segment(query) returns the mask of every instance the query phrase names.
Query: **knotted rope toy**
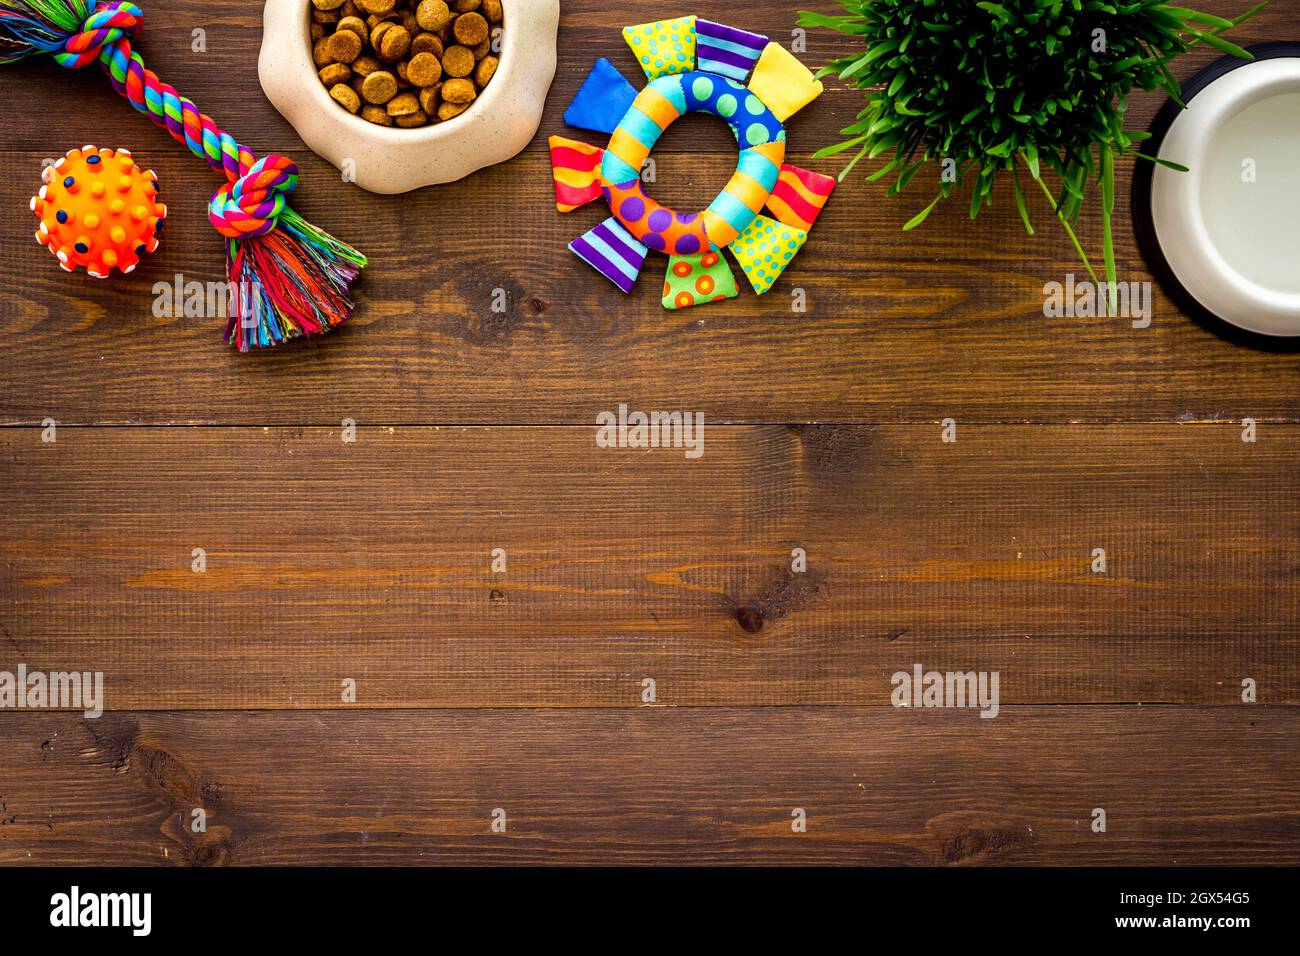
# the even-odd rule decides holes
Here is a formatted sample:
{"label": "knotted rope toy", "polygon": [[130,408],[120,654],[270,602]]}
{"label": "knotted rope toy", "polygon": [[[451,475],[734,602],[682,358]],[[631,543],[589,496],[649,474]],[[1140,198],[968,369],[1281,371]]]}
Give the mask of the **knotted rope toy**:
{"label": "knotted rope toy", "polygon": [[[602,197],[613,215],[568,246],[572,251],[626,292],[631,292],[650,249],[670,255],[663,297],[664,308],[675,309],[737,296],[736,281],[720,250],[729,248],[759,296],[769,291],[799,250],[836,184],[833,178],[786,164],[786,120],[820,95],[823,85],[789,52],[765,36],[691,16],[628,27],[622,32],[650,82],[638,93],[607,59],[599,59],[564,116],[569,125],[612,135],[605,150],[555,135],[550,144],[557,209],[564,214]],[[702,212],[682,214],[661,205],[643,192],[641,168],[664,130],[681,116],[693,112],[712,114],[729,123],[740,149],[737,170],[719,196]],[[775,218],[760,214],[766,207]]]}
{"label": "knotted rope toy", "polygon": [[134,3],[111,0],[0,0],[0,64],[39,54],[50,54],[60,66],[76,69],[98,61],[115,87],[132,105],[227,178],[209,202],[209,221],[225,239],[230,285],[240,293],[229,297],[233,305],[226,332],[228,341],[241,351],[277,345],[296,337],[326,332],[347,320],[353,308],[348,292],[367,259],[359,252],[307,222],[286,204],[286,196],[298,183],[298,167],[286,157],[274,154],[258,158],[147,68],[131,44],[141,28],[143,13]]}

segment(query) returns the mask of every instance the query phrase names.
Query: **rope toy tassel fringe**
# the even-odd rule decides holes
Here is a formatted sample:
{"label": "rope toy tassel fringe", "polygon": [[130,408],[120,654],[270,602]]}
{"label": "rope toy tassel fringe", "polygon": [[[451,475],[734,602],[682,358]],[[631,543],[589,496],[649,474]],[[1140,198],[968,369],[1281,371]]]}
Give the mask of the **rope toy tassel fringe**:
{"label": "rope toy tassel fringe", "polygon": [[209,202],[209,221],[225,239],[233,306],[227,330],[227,341],[241,351],[277,345],[296,337],[324,333],[348,320],[353,308],[348,291],[367,262],[364,255],[304,220],[288,206],[284,197],[298,185],[298,167],[285,157],[273,154],[259,159],[148,69],[131,45],[142,25],[143,13],[134,3],[111,0],[0,0],[0,64],[44,53],[66,68],[80,68],[98,61],[115,87],[132,105],[227,178]]}

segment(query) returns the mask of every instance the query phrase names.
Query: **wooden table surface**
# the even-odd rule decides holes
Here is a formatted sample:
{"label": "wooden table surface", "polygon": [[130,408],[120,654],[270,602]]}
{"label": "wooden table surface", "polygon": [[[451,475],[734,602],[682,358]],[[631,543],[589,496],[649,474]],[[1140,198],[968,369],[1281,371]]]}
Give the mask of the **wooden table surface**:
{"label": "wooden table surface", "polygon": [[[155,282],[222,280],[222,249],[204,214],[213,174],[118,100],[100,74],[33,63],[7,67],[0,211],[0,669],[104,671],[107,714],[0,711],[0,863],[782,862],[1087,864],[1300,863],[1300,357],[1245,349],[1195,325],[1156,288],[1149,329],[1123,319],[1043,317],[1043,284],[1083,272],[1042,202],[1030,201],[1040,234],[1028,239],[1006,198],[972,225],[959,199],[904,237],[924,190],[896,200],[856,175],[837,192],[804,251],[771,293],[673,313],[660,308],[655,269],[625,298],[564,249],[599,214],[554,212],[546,147],[569,100],[598,55],[636,75],[619,28],[682,9],[564,0],[558,72],[539,135],[519,157],[461,182],[392,199],[363,193],[305,148],[256,86],[261,4],[146,3],[145,61],[258,153],[285,152],[303,167],[295,208],[370,255],[354,322],[325,338],[254,356],[225,349],[219,320],[153,315]],[[34,242],[27,204],[43,159],[85,143],[128,147],[157,171],[172,214],[163,246],[137,274],[108,282],[64,275]],[[735,160],[722,125],[679,122],[658,147],[658,198],[682,207],[707,203]],[[594,418],[626,401],[633,409],[704,413],[706,454],[596,448]],[[1000,673],[1001,714],[892,708],[890,675],[914,667]],[[825,96],[791,122],[791,161],[834,173],[838,162],[810,159],[860,108],[860,95],[831,80]],[[722,0],[708,14],[788,41],[798,6]],[[1247,42],[1300,37],[1300,0],[1280,0],[1234,35]],[[1126,214],[1118,231],[1120,278],[1148,280]],[[806,59],[815,63],[849,51],[844,38],[813,30]],[[1163,98],[1136,95],[1127,125],[1146,127]],[[1214,57],[1200,50],[1177,64],[1183,78]],[[1203,0],[1201,8],[1232,15],[1244,2]],[[793,549],[807,551],[807,571],[791,571]],[[507,290],[508,311],[492,311],[493,290]]]}

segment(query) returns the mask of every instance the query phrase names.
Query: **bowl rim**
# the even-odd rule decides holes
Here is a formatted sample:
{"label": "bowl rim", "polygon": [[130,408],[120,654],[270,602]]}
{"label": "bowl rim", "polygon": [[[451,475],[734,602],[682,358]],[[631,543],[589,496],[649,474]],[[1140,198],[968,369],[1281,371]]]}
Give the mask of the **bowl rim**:
{"label": "bowl rim", "polygon": [[[1270,290],[1244,276],[1226,262],[1211,239],[1202,217],[1199,200],[1204,163],[1196,163],[1190,175],[1159,167],[1149,160],[1138,158],[1134,173],[1131,206],[1138,248],[1152,274],[1170,299],[1199,324],[1236,343],[1267,351],[1300,352],[1300,331],[1280,331],[1277,322],[1238,313],[1271,310],[1274,315],[1296,305],[1300,296]],[[1205,67],[1182,85],[1183,101],[1191,108],[1195,100],[1210,111],[1205,117],[1206,142],[1233,114],[1279,93],[1279,87],[1294,85],[1300,76],[1300,41],[1273,41],[1248,47],[1255,60],[1226,56]],[[1156,220],[1158,207],[1181,201],[1186,206],[1181,221],[1193,234],[1192,250],[1186,255],[1162,244]],[[1178,145],[1176,124],[1189,113],[1171,99],[1165,103],[1150,127],[1151,139],[1142,146],[1145,153],[1158,156],[1168,139]],[[1210,289],[1195,267],[1201,266],[1220,279],[1228,277],[1235,288],[1246,291],[1246,301],[1235,310]],[[1243,74],[1241,80],[1197,100],[1197,96],[1228,75],[1254,66],[1261,77],[1254,84]],[[1193,162],[1208,149],[1204,143],[1194,149]],[[1268,66],[1277,60],[1296,60],[1295,64]]]}
{"label": "bowl rim", "polygon": [[502,0],[507,27],[502,37],[500,69],[473,107],[451,120],[413,129],[384,127],[348,112],[332,99],[317,75],[310,38],[309,0],[264,0],[262,45],[258,57],[258,76],[263,93],[308,149],[341,171],[345,180],[377,195],[398,195],[431,186],[457,181],[485,167],[505,162],[526,148],[540,129],[557,66],[560,0]]}
{"label": "bowl rim", "polygon": [[[1191,176],[1161,167],[1153,179],[1153,206],[1158,234],[1162,229],[1161,210],[1176,216],[1165,228],[1182,226],[1190,231],[1195,242],[1185,248],[1178,246],[1171,265],[1180,275],[1189,277],[1211,306],[1221,303],[1223,308],[1233,304],[1208,278],[1231,286],[1244,307],[1300,315],[1300,293],[1275,290],[1248,276],[1228,261],[1221,244],[1211,232],[1205,217],[1204,189],[1206,182],[1206,165],[1212,144],[1233,118],[1274,96],[1300,94],[1300,58],[1291,64],[1277,59],[1246,64],[1209,87],[1172,126],[1164,145],[1173,144],[1179,161],[1190,168]],[[1167,258],[1171,249],[1164,244]]]}

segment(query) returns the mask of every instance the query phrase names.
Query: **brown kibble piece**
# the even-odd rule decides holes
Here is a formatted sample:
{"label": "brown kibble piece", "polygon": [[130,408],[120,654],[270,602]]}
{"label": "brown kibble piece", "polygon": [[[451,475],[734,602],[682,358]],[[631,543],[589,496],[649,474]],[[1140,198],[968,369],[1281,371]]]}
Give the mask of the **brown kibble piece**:
{"label": "brown kibble piece", "polygon": [[368,104],[362,107],[360,115],[369,122],[379,125],[386,126],[393,126],[393,120],[382,106]]}
{"label": "brown kibble piece", "polygon": [[454,7],[457,12],[462,13],[478,10],[481,5],[481,0],[455,0]]}
{"label": "brown kibble piece", "polygon": [[467,104],[473,101],[478,94],[474,83],[467,79],[455,78],[444,83],[442,89],[442,101],[457,104]]}
{"label": "brown kibble piece", "polygon": [[494,75],[499,64],[498,58],[491,56],[486,56],[478,65],[475,71],[474,79],[479,87],[486,87]]}
{"label": "brown kibble piece", "polygon": [[351,113],[357,113],[361,104],[360,99],[352,88],[345,84],[341,83],[332,87],[329,92],[332,99],[339,103]]}
{"label": "brown kibble piece", "polygon": [[378,60],[369,54],[363,54],[353,61],[351,67],[354,73],[364,77],[383,68]]}
{"label": "brown kibble piece", "polygon": [[383,35],[395,25],[390,21],[380,21],[371,29],[370,36],[371,47],[378,52]]}
{"label": "brown kibble piece", "polygon": [[431,31],[441,30],[451,22],[452,16],[451,12],[444,0],[421,0],[416,11],[417,21],[424,30]]}
{"label": "brown kibble piece", "polygon": [[440,94],[441,84],[421,89],[418,95],[419,104],[422,111],[428,114],[434,114],[440,101]]}
{"label": "brown kibble piece", "polygon": [[362,95],[369,103],[380,105],[388,103],[398,93],[397,80],[391,72],[381,70],[372,73],[365,78],[362,89]]}
{"label": "brown kibble piece", "polygon": [[469,47],[474,47],[488,39],[489,29],[487,21],[478,12],[469,12],[458,17],[453,26],[453,33],[460,44]]}
{"label": "brown kibble piece", "polygon": [[389,30],[385,31],[380,40],[378,51],[381,59],[394,62],[404,57],[410,48],[411,36],[404,28],[399,25],[394,24]]}
{"label": "brown kibble piece", "polygon": [[491,50],[491,40],[485,40],[480,44],[472,49],[476,61],[481,61]]}
{"label": "brown kibble piece", "polygon": [[398,117],[415,113],[420,111],[419,103],[417,97],[411,93],[401,93],[388,101],[386,108],[390,116]]}
{"label": "brown kibble piece", "polygon": [[439,57],[443,53],[444,47],[442,41],[435,33],[421,32],[413,38],[411,48],[412,56],[422,53],[430,53]]}
{"label": "brown kibble piece", "polygon": [[310,24],[309,32],[312,43],[314,44],[325,36],[325,26],[314,22]]}
{"label": "brown kibble piece", "polygon": [[442,77],[442,68],[437,58],[431,53],[421,53],[412,58],[407,66],[407,78],[415,87],[430,87]]}
{"label": "brown kibble piece", "polygon": [[313,6],[318,10],[331,11],[340,7],[344,2],[344,0],[312,0]]}
{"label": "brown kibble piece", "polygon": [[396,5],[396,0],[357,0],[358,5],[369,14],[376,15],[385,15],[392,12]]}
{"label": "brown kibble piece", "polygon": [[319,77],[324,85],[333,86],[339,83],[347,83],[351,78],[353,70],[346,64],[337,63],[328,65],[319,71]]}
{"label": "brown kibble piece", "polygon": [[368,39],[369,29],[364,21],[358,17],[343,17],[338,23],[336,31],[348,30],[356,34],[363,42]]}
{"label": "brown kibble piece", "polygon": [[343,17],[354,16],[359,16],[361,12],[353,0],[344,0],[339,10]]}
{"label": "brown kibble piece", "polygon": [[424,112],[418,110],[414,113],[406,114],[395,118],[396,125],[403,128],[413,128],[427,125],[429,118]]}
{"label": "brown kibble piece", "polygon": [[483,0],[481,9],[483,14],[490,23],[497,24],[501,22],[503,18],[503,11],[501,0]]}
{"label": "brown kibble piece", "polygon": [[442,58],[442,65],[445,72],[451,77],[464,77],[469,75],[475,66],[475,60],[472,51],[462,46],[452,46],[445,51]]}
{"label": "brown kibble piece", "polygon": [[340,18],[340,14],[336,11],[331,11],[311,10],[311,21],[320,24],[335,24]]}
{"label": "brown kibble piece", "polygon": [[362,48],[361,38],[351,31],[341,31],[334,34],[327,39],[327,49],[330,56],[335,62],[349,64],[360,55]]}
{"label": "brown kibble piece", "polygon": [[440,121],[445,121],[453,118],[464,112],[468,108],[469,104],[459,104],[444,102],[439,106],[437,115]]}
{"label": "brown kibble piece", "polygon": [[313,61],[318,68],[322,68],[334,62],[329,51],[329,38],[325,37],[318,41],[313,46]]}

